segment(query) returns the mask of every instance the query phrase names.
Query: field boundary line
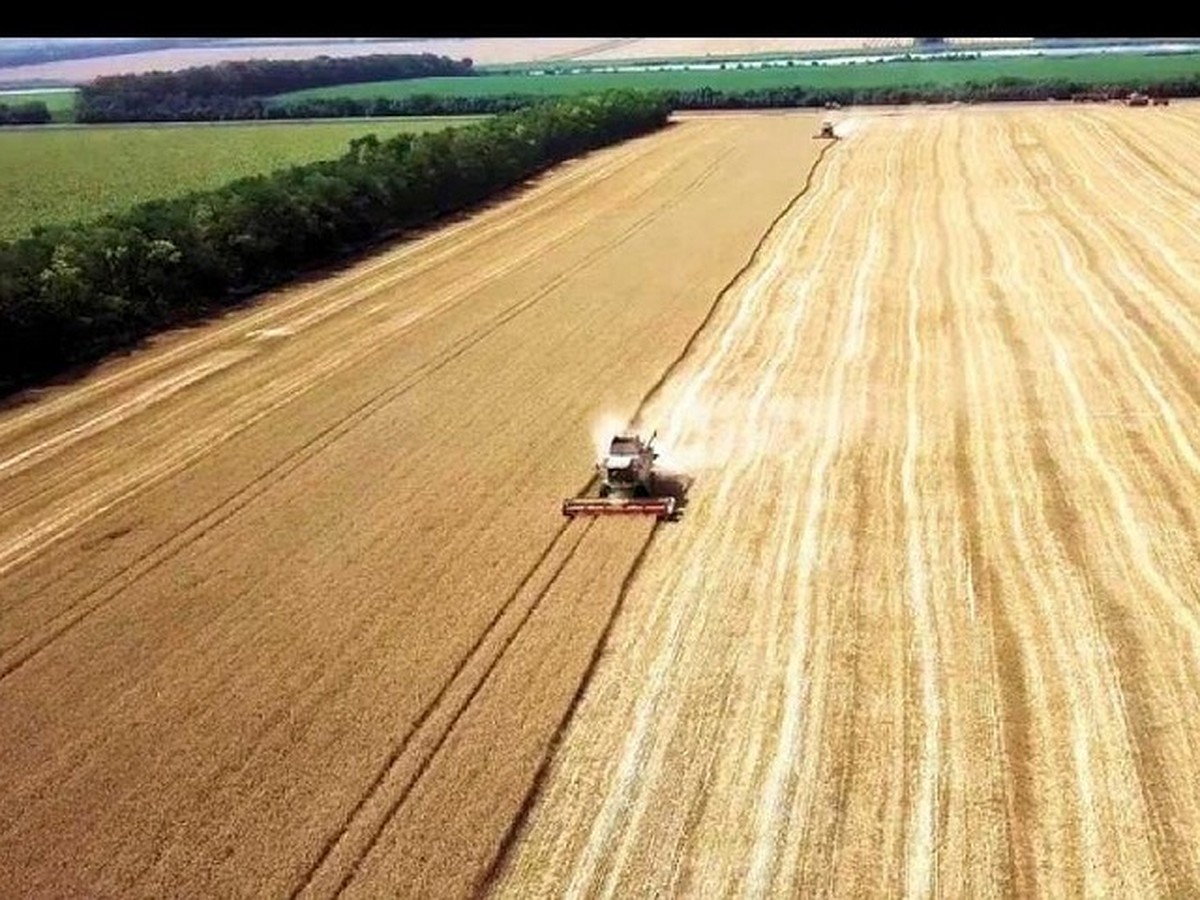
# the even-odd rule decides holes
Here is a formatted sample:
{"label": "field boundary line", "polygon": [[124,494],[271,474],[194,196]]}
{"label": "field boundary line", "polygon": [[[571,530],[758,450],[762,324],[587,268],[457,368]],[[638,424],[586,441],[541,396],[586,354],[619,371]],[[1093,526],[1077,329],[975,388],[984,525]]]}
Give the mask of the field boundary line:
{"label": "field boundary line", "polygon": [[708,327],[731,289],[759,260],[760,252],[779,224],[809,192],[815,174],[826,154],[834,144],[830,143],[821,148],[800,189],[770,222],[752,249],[746,261],[719,290],[705,315],[676,358],[668,364],[657,381],[653,383],[641,400],[632,418],[634,426],[640,425],[639,419],[650,402],[665,386],[668,380],[693,352],[696,342]]}

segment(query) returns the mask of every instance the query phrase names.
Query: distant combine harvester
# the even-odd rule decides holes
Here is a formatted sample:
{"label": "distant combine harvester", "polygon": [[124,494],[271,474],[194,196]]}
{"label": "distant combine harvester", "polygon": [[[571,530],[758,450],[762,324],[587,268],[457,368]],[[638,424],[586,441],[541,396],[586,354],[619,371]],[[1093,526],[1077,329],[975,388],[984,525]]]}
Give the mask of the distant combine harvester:
{"label": "distant combine harvester", "polygon": [[1169,104],[1169,99],[1161,96],[1151,96],[1145,93],[1134,91],[1127,94],[1116,94],[1105,91],[1077,92],[1070,97],[1073,102],[1102,102],[1119,101],[1130,107],[1142,107],[1151,105],[1160,106],[1165,106]]}

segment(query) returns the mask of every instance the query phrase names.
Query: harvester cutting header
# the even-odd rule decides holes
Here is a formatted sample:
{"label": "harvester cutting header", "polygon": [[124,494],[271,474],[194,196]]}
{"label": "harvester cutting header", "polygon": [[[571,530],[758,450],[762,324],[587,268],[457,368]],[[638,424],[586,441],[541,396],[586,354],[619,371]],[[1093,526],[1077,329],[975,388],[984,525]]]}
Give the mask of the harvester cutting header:
{"label": "harvester cutting header", "polygon": [[563,500],[563,514],[569,517],[580,515],[654,515],[660,519],[673,518],[676,512],[676,497],[663,493],[658,471],[655,464],[659,453],[652,447],[656,432],[646,441],[634,432],[621,432],[614,436],[603,459],[597,462],[597,473],[600,480],[599,497],[585,497]]}

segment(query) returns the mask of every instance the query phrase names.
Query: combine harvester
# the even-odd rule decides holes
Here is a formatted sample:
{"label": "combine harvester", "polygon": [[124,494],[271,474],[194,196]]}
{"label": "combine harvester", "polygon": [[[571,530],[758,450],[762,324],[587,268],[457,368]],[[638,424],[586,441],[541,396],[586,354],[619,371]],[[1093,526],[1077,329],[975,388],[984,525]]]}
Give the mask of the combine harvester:
{"label": "combine harvester", "polygon": [[583,497],[563,500],[562,511],[565,516],[593,515],[655,515],[659,520],[674,519],[676,512],[676,497],[661,494],[655,464],[658,454],[652,447],[656,432],[645,442],[637,433],[623,432],[613,437],[605,458],[596,464],[601,483],[598,498]]}
{"label": "combine harvester", "polygon": [[813,139],[829,139],[836,140],[837,136],[833,122],[829,120],[824,120],[821,124],[820,131],[813,135]]}

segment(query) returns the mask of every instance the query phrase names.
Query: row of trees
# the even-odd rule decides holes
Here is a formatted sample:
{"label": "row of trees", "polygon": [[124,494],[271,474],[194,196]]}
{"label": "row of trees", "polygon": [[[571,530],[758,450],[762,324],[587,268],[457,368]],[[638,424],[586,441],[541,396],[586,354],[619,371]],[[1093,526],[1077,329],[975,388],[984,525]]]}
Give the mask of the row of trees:
{"label": "row of trees", "polygon": [[0,125],[25,124],[43,124],[51,121],[51,115],[46,104],[40,101],[32,101],[15,104],[0,104]]}
{"label": "row of trees", "polygon": [[424,116],[497,114],[514,111],[528,106],[545,98],[528,95],[463,96],[442,96],[422,94],[405,97],[360,99],[348,98],[317,98],[265,105],[264,118],[274,119],[346,117]]}
{"label": "row of trees", "polygon": [[800,87],[760,89],[737,92],[727,92],[703,88],[691,91],[667,92],[665,99],[673,109],[701,109],[822,107],[829,103],[845,105],[886,105],[924,103],[1068,100],[1080,95],[1090,94],[1123,97],[1134,91],[1177,97],[1200,97],[1200,75],[1187,78],[1150,83],[1142,82],[1118,82],[1102,85],[1061,80],[1030,81],[1007,77],[984,83],[969,82],[959,85],[930,85],[895,87],[827,89],[815,90]]}
{"label": "row of trees", "polygon": [[165,121],[207,121],[424,116],[443,115],[473,115],[509,112],[524,108],[545,98],[520,95],[460,97],[417,95],[401,98],[311,98],[283,104],[260,99],[225,96],[197,97],[173,95],[154,101],[125,106],[107,104],[93,105],[88,115],[93,122],[102,121],[152,122]]}
{"label": "row of trees", "polygon": [[255,60],[230,62],[175,71],[100,77],[80,89],[76,114],[77,121],[86,123],[128,121],[193,120],[204,118],[262,118],[260,98],[299,90],[336,85],[475,74],[471,59],[456,60],[427,53],[423,54],[381,54],[343,58],[319,57],[309,60]]}
{"label": "row of trees", "polygon": [[[829,103],[882,105],[922,103],[1065,100],[1083,94],[1105,93],[1115,98],[1136,91],[1179,97],[1200,96],[1200,75],[1149,83],[1143,81],[1117,82],[1101,85],[1057,79],[1033,81],[1011,77],[953,85],[886,86],[865,88],[814,88],[799,86],[732,91],[709,88],[654,92],[657,97],[675,110],[821,107]],[[92,102],[86,121],[190,121],[488,114],[509,112],[539,102],[540,97],[513,94],[500,96],[455,96],[417,95],[400,98],[312,98],[284,103],[257,98],[222,95],[205,96],[173,95],[127,103],[128,97]]]}
{"label": "row of trees", "polygon": [[[1200,96],[1200,76],[1146,84],[1140,81],[1099,85],[1059,79],[1036,81],[1005,77],[989,82],[970,82],[958,85],[927,85],[900,87],[838,88],[779,87],[738,91],[722,91],[706,87],[690,90],[661,91],[654,94],[673,110],[705,109],[820,108],[834,102],[843,105],[880,105],[925,103],[1066,100],[1085,94],[1104,94],[1116,98],[1137,91],[1179,97]],[[264,106],[263,118],[299,118],[476,114],[505,112],[537,102],[533,96],[462,97],[421,95],[404,98],[378,99],[323,98]]]}
{"label": "row of trees", "polygon": [[87,361],[160,328],[294,276],[303,269],[327,263],[379,239],[479,201],[564,158],[665,125],[670,110],[659,99],[626,91],[539,103],[474,125],[417,135],[404,134],[382,141],[372,135],[354,140],[344,157],[235,181],[221,189],[146,204],[90,223],[37,228],[29,238],[0,244],[0,391],[7,391],[76,363]]}

